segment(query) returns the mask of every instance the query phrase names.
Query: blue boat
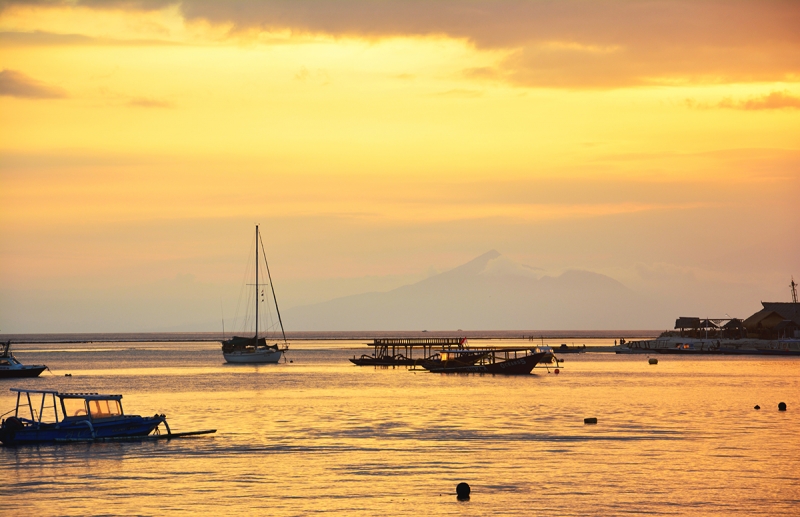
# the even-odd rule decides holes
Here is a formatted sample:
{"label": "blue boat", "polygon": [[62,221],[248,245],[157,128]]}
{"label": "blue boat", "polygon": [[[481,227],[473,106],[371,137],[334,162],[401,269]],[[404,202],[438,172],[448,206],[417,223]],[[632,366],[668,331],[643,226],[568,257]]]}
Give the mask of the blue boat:
{"label": "blue boat", "polygon": [[[53,390],[34,390],[11,388],[17,395],[16,408],[5,414],[14,413],[0,424],[0,442],[7,446],[70,442],[82,442],[145,439],[151,437],[172,437],[210,433],[215,431],[198,431],[190,433],[172,433],[164,415],[144,416],[124,414],[121,402],[122,395],[109,395],[93,393],[63,393]],[[162,435],[159,428],[162,424],[167,432]]]}

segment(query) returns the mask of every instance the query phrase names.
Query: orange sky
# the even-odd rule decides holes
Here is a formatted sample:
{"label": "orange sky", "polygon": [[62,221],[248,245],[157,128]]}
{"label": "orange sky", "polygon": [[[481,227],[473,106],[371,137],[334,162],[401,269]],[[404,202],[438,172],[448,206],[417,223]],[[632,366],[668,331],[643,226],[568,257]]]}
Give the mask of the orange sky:
{"label": "orange sky", "polygon": [[[460,264],[490,249],[552,275],[575,267],[609,275],[635,290],[657,296],[694,299],[686,310],[746,316],[763,300],[785,300],[791,275],[800,276],[800,30],[800,6],[796,2],[454,1],[105,1],[0,1],[0,331],[9,332],[121,330],[216,330],[219,311],[236,294],[254,222],[263,225],[282,303],[290,307],[363,291],[389,289]],[[669,323],[678,314],[654,314],[652,322]]]}

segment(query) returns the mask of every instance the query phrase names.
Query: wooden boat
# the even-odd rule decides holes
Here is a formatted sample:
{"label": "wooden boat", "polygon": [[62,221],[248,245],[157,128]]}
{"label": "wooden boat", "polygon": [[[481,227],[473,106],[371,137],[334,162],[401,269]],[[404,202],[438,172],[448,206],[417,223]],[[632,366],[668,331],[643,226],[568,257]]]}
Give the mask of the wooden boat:
{"label": "wooden boat", "polygon": [[[443,351],[441,361],[425,361],[422,366],[432,372],[437,373],[485,373],[511,375],[521,375],[530,374],[534,367],[548,356],[552,355],[552,351],[535,348],[531,349],[504,349],[468,350],[476,354],[472,356],[450,358],[450,354],[462,352],[457,350],[451,351]],[[458,364],[466,359],[470,360],[474,357],[478,357],[473,364]]]}
{"label": "wooden boat", "polygon": [[[121,403],[122,395],[108,395],[93,393],[63,393],[53,390],[33,390],[12,388],[11,392],[17,392],[17,400],[13,415],[3,420],[0,426],[0,442],[7,446],[83,441],[82,442],[140,439],[146,439],[153,435],[168,438],[213,433],[217,430],[196,431],[189,433],[172,433],[164,414],[148,417],[124,414]],[[163,424],[167,433],[162,435],[159,428]]]}
{"label": "wooden boat", "polygon": [[489,355],[492,350],[480,349],[471,349],[466,348],[462,349],[451,349],[439,351],[420,363],[424,368],[430,371],[439,371],[448,370],[456,368],[472,366]]}
{"label": "wooden boat", "polygon": [[[222,348],[223,356],[228,363],[245,364],[274,364],[280,361],[288,347],[273,285],[258,225],[256,225],[255,246],[255,295],[254,299],[255,315],[255,331],[253,337],[246,337],[234,336],[230,339],[222,341]],[[259,337],[259,302],[264,293],[262,288],[264,284],[259,282],[260,265],[259,260],[259,245],[262,250],[269,285],[271,290],[278,322],[283,340],[283,346],[279,347],[277,343],[268,346],[265,337]]]}
{"label": "wooden boat", "polygon": [[3,346],[3,350],[0,354],[0,379],[11,378],[25,378],[38,377],[48,367],[45,365],[24,365],[17,360],[10,351],[11,342],[7,341]]}

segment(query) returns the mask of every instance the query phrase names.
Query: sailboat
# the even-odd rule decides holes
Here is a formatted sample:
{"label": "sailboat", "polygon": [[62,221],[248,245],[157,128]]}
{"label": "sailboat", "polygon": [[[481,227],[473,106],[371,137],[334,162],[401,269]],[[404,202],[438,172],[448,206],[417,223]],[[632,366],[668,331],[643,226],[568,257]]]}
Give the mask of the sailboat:
{"label": "sailboat", "polygon": [[[278,363],[288,348],[288,344],[286,338],[268,265],[258,226],[256,224],[255,245],[255,332],[253,337],[246,337],[234,336],[230,339],[221,341],[224,359],[229,363],[260,364]],[[283,346],[279,347],[277,343],[268,346],[266,337],[259,337],[259,300],[263,293],[263,283],[259,283],[259,246],[261,247],[267,274],[269,287],[270,286],[283,341]]]}

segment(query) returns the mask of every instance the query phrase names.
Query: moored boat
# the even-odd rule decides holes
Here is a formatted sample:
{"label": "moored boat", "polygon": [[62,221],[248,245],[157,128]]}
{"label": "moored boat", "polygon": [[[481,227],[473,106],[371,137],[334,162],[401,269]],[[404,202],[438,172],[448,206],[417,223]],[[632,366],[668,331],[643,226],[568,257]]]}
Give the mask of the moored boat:
{"label": "moored boat", "polygon": [[566,344],[561,344],[555,351],[560,354],[569,353],[586,353],[586,347],[585,343],[582,347],[576,346],[569,346]]}
{"label": "moored boat", "polygon": [[223,355],[227,363],[263,364],[278,363],[283,356],[285,349],[279,348],[277,344],[272,345],[268,345],[265,338],[259,338],[253,337],[249,338],[234,336],[233,338],[222,342]]}
{"label": "moored boat", "polygon": [[616,348],[616,352],[625,354],[638,353],[685,354],[689,355],[710,354],[741,355],[777,355],[796,356],[800,355],[800,304],[797,297],[796,284],[792,278],[792,302],[761,302],[763,309],[745,319],[726,317],[718,318],[678,317],[673,330],[664,332],[657,339],[628,341]]}
{"label": "moored boat", "polygon": [[[254,320],[255,324],[254,337],[248,337],[234,336],[230,339],[221,341],[223,356],[227,363],[242,364],[273,364],[278,363],[288,349],[288,345],[279,310],[266,256],[260,234],[258,225],[256,225],[255,244],[255,294],[254,301],[255,315]],[[271,291],[278,323],[283,341],[282,347],[277,344],[268,345],[265,337],[259,337],[260,309],[259,301],[264,295],[264,283],[260,283],[259,245],[261,248],[268,280]]]}
{"label": "moored boat", "polygon": [[47,369],[47,365],[24,365],[17,360],[10,351],[11,343],[9,339],[3,346],[3,350],[0,354],[0,379],[11,378],[25,378],[38,377],[43,371]]}
{"label": "moored boat", "polygon": [[[422,366],[433,373],[485,373],[511,375],[523,375],[530,374],[534,367],[552,354],[550,349],[529,348],[519,349],[500,348],[496,349],[441,351],[439,361],[434,360],[423,362]],[[450,358],[451,353],[456,353],[456,357]],[[474,359],[471,364],[465,364]],[[472,352],[472,354],[467,354],[463,352]]]}
{"label": "moored boat", "polygon": [[[154,434],[167,438],[212,433],[216,430],[197,431],[188,433],[172,433],[164,414],[148,417],[124,414],[121,402],[122,395],[109,395],[94,393],[63,393],[53,390],[32,390],[14,388],[10,390],[17,393],[16,409],[7,412],[14,415],[4,419],[0,425],[0,442],[7,446],[84,441],[82,442],[135,439],[146,439]],[[162,435],[159,428],[163,424],[167,433]]]}

